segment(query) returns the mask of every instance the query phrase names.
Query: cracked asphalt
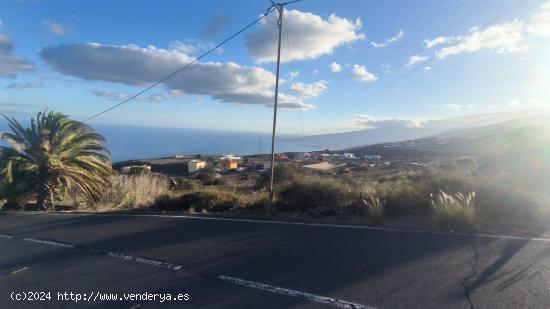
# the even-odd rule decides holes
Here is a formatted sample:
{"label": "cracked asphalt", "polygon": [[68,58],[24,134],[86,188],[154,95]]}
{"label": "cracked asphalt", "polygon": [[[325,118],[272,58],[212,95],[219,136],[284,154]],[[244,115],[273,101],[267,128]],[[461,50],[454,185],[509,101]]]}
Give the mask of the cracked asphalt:
{"label": "cracked asphalt", "polygon": [[[449,235],[429,233],[356,229],[333,227],[190,219],[184,218],[93,215],[37,215],[17,213],[0,213],[0,235],[9,235],[15,238],[0,238],[0,308],[239,308],[336,308],[302,299],[215,280],[219,274],[379,308],[550,308],[550,241],[539,240],[479,237],[470,235]],[[39,303],[11,301],[11,291],[73,291],[190,293],[191,299],[183,303],[119,302],[74,303],[54,301]],[[162,261],[182,266],[181,270],[166,269],[77,248],[92,248]],[[25,236],[78,245],[76,249],[24,241]]]}

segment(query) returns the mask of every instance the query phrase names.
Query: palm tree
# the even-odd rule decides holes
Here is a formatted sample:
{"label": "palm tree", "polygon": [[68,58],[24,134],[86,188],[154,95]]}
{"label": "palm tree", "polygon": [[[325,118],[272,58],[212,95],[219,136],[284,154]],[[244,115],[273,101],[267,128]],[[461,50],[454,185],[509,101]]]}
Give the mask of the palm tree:
{"label": "palm tree", "polygon": [[33,176],[16,165],[18,164],[10,160],[0,166],[0,209],[15,209],[23,203],[29,200],[32,196],[33,187],[35,186]]}
{"label": "palm tree", "polygon": [[54,203],[58,189],[62,186],[69,188],[74,186],[78,190],[92,200],[98,200],[104,187],[108,184],[112,171],[110,154],[104,145],[105,141],[104,137],[97,133],[89,126],[81,122],[69,119],[66,115],[52,111],[48,112],[38,112],[36,119],[32,118],[30,128],[25,128],[13,118],[9,118],[5,116],[11,129],[11,133],[5,132],[0,134],[0,138],[9,143],[12,148],[0,146],[0,162],[13,162],[20,168],[33,176],[36,189],[37,205],[39,209],[55,209]]}

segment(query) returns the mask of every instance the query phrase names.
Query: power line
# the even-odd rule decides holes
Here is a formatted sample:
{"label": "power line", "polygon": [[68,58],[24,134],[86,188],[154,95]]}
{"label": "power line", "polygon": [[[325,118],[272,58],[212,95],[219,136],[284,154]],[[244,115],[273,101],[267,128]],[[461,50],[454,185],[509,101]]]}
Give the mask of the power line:
{"label": "power line", "polygon": [[[442,10],[435,16],[430,20],[419,27],[413,32],[415,35],[423,33],[426,28],[431,25],[445,14],[450,9],[458,4],[458,2],[453,2]],[[400,50],[408,44],[405,43],[408,38],[405,38],[404,41],[399,42],[397,48],[395,48],[384,56],[380,57],[376,62],[377,63],[383,64]],[[365,86],[359,86],[348,95],[342,102],[348,102],[352,99],[358,94],[361,89],[365,88]],[[329,114],[339,109],[339,105],[335,105],[331,104]],[[319,119],[308,122],[305,127],[309,127],[313,124],[319,122]],[[335,77],[330,77],[329,82],[334,78]]]}
{"label": "power line", "polygon": [[[297,71],[294,66],[294,62],[292,52],[292,45],[291,45],[287,27],[286,24],[283,24],[284,31],[286,36],[289,53],[289,62],[291,66],[291,70],[294,71],[298,72]],[[303,137],[306,137],[305,130],[304,131],[303,117],[302,108],[298,107],[300,119],[301,128]],[[299,99],[299,103],[302,103],[303,98],[303,94],[295,90],[295,91],[299,96],[298,101]],[[293,83],[296,79],[296,77],[292,76]]]}
{"label": "power line", "polygon": [[212,52],[242,33],[253,26],[261,20],[267,16],[275,9],[273,5],[267,9],[265,13],[258,18],[247,25],[237,32],[227,38],[201,55],[165,77],[140,91],[130,97],[111,107],[85,119],[81,122],[86,122],[102,115],[121,106],[122,105],[132,100],[162,83],[176,75],[190,66],[208,55]]}
{"label": "power line", "polygon": [[[417,71],[424,66],[437,59],[433,57],[418,65],[412,69],[406,72],[386,85],[379,88],[375,91],[364,97],[356,103],[351,105],[343,111],[348,111],[353,108],[363,103],[363,101],[371,98],[377,95],[395,84],[411,74]],[[503,17],[523,3],[522,1],[518,1],[517,3],[505,10],[500,14],[495,17],[488,22],[483,25],[482,28],[485,28],[497,20]],[[342,113],[338,113],[340,114],[323,121],[323,124],[333,120],[338,118]],[[467,15],[473,12],[473,10],[463,16],[459,17],[456,21],[461,20]],[[309,124],[310,126],[318,121],[314,121]],[[447,29],[451,27],[446,27]]]}

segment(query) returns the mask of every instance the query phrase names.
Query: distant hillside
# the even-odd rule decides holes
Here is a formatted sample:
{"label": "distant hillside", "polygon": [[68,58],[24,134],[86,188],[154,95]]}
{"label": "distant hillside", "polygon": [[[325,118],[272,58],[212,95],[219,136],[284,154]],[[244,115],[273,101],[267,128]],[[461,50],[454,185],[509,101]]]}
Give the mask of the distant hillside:
{"label": "distant hillside", "polygon": [[481,171],[499,182],[521,183],[530,187],[546,191],[550,184],[550,125],[547,114],[531,117],[526,117],[481,127],[464,129],[444,133],[426,138],[351,148],[347,150],[359,156],[370,154],[379,154],[387,158],[406,157],[414,156],[418,158],[434,159],[449,156],[470,156],[477,160]]}
{"label": "distant hillside", "polygon": [[385,126],[357,131],[330,134],[326,134],[311,136],[294,140],[295,143],[321,149],[344,149],[359,146],[401,141],[432,137],[448,132],[479,127],[499,123],[513,119],[532,116],[532,113],[495,113],[493,114],[485,114],[457,117],[426,121],[423,126],[419,127],[395,126]]}

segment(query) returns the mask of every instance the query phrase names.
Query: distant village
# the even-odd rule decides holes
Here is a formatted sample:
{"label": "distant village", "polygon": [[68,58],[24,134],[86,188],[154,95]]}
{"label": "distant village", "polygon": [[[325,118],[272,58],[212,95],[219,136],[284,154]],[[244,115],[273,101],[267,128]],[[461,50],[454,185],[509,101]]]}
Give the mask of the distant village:
{"label": "distant village", "polygon": [[[271,167],[270,155],[263,154],[261,155],[239,156],[228,154],[226,155],[174,155],[176,156],[155,159],[126,161],[113,164],[114,168],[123,174],[150,173],[156,173],[165,175],[174,179],[181,178],[195,178],[203,171],[215,173],[217,178],[223,175],[248,175],[266,173]],[[408,168],[419,168],[427,164],[419,162],[407,162],[391,159],[386,159],[381,155],[375,153],[359,156],[351,152],[327,151],[301,152],[276,153],[275,162],[279,164],[293,164],[301,167],[306,171],[343,172],[351,170],[365,170],[366,168],[375,170],[382,169],[402,168],[404,164]]]}

